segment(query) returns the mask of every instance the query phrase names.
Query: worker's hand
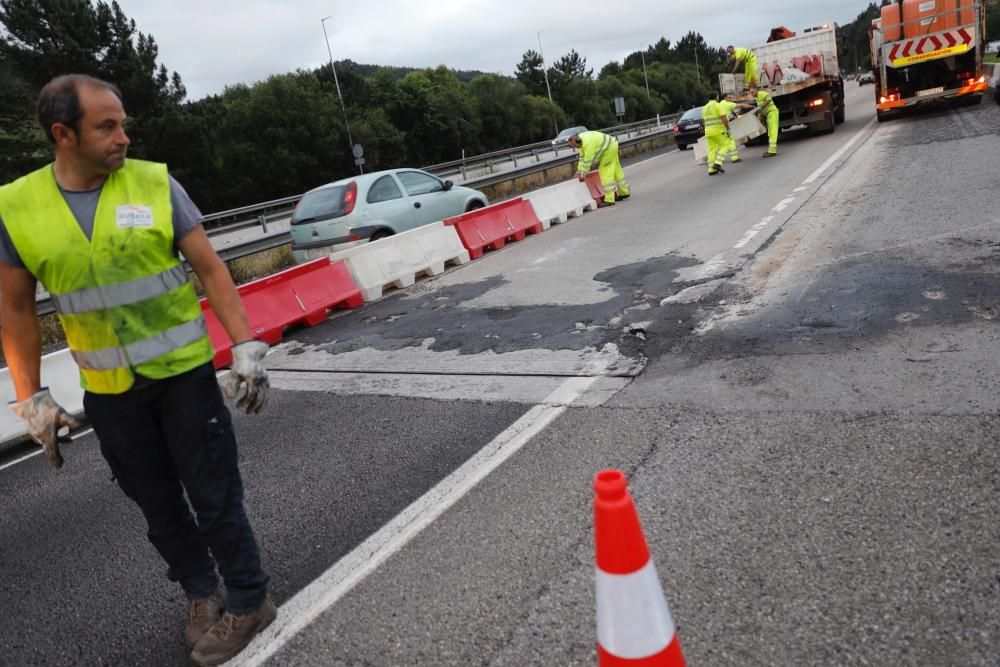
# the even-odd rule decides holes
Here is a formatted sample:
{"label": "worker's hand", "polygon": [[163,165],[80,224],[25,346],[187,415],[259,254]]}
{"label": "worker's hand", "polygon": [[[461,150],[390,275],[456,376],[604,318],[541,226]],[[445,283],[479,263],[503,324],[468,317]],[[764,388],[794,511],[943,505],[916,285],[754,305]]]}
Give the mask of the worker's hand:
{"label": "worker's hand", "polygon": [[77,429],[85,425],[85,421],[70,414],[52,398],[48,388],[42,388],[27,400],[8,403],[10,409],[23,420],[30,436],[43,447],[44,452],[52,465],[58,469],[64,464],[58,444],[71,441],[68,435],[60,436],[58,432],[63,426],[70,430]]}
{"label": "worker's hand", "polygon": [[233,360],[226,388],[227,398],[237,400],[237,407],[246,409],[247,414],[259,413],[266,403],[269,386],[269,378],[263,360],[269,348],[268,343],[250,339],[232,347]]}
{"label": "worker's hand", "polygon": [[585,182],[586,176],[586,175],[582,173],[578,173],[576,176],[577,180],[581,182]]}

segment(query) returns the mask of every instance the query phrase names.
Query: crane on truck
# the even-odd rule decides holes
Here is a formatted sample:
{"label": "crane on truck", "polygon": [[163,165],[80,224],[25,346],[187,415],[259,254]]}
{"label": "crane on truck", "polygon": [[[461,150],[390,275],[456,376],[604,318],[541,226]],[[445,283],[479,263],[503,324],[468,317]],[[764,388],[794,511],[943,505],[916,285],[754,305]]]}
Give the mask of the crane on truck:
{"label": "crane on truck", "polygon": [[[757,60],[759,88],[767,90],[779,112],[779,128],[784,129],[805,124],[812,133],[829,133],[845,120],[844,86],[838,61],[836,31],[829,23],[809,27],[800,35],[782,26],[772,30],[766,43],[752,48]],[[734,102],[756,102],[756,93],[746,86],[743,80],[731,74],[720,74],[720,87],[723,94],[731,94]]]}
{"label": "crane on truck", "polygon": [[882,6],[880,18],[873,21],[869,33],[869,41],[876,82],[876,108],[878,120],[883,121],[905,109],[923,105],[947,102],[975,104],[981,101],[983,93],[988,90],[989,80],[983,68],[983,54],[985,47],[985,6],[981,0],[905,0]]}

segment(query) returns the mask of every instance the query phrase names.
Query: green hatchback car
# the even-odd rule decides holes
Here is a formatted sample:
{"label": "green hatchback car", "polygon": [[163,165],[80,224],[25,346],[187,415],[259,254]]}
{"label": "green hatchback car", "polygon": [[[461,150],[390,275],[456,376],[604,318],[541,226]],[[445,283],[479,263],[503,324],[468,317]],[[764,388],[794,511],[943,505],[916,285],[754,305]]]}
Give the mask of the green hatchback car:
{"label": "green hatchback car", "polygon": [[428,224],[488,205],[487,197],[477,190],[452,184],[424,171],[404,168],[371,173],[340,180],[314,189],[302,196],[293,213],[290,224],[293,256],[299,263]]}

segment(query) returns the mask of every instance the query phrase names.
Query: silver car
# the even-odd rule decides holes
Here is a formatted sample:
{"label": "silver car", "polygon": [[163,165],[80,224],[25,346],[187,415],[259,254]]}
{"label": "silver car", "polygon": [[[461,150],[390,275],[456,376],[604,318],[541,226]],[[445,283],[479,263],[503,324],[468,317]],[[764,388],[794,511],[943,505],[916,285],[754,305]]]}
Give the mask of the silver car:
{"label": "silver car", "polygon": [[415,169],[395,169],[351,177],[318,187],[304,194],[292,214],[291,225],[292,250],[296,261],[300,263],[347,248],[376,240],[488,205],[487,197],[479,191],[444,181],[429,173]]}

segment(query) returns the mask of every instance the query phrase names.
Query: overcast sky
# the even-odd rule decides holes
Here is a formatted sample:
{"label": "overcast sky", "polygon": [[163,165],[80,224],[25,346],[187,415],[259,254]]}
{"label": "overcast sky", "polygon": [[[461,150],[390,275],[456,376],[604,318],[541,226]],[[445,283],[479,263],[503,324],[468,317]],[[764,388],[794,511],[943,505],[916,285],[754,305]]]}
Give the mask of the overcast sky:
{"label": "overcast sky", "polygon": [[783,24],[794,30],[827,22],[849,23],[867,6],[869,0],[837,0],[794,2],[783,0],[622,0],[615,2],[544,0],[351,0],[118,0],[125,13],[136,21],[139,30],[154,37],[160,48],[160,62],[181,75],[191,100],[222,91],[228,84],[257,82],[273,74],[313,68],[329,61],[320,19],[332,15],[326,23],[335,60],[350,59],[360,63],[430,68],[442,64],[451,68],[511,74],[526,49],[538,49],[536,33],[540,31],[547,63],[575,47],[595,70],[665,36],[674,42],[691,29],[701,33],[711,46],[740,45],[751,46],[765,41],[771,27]]}

